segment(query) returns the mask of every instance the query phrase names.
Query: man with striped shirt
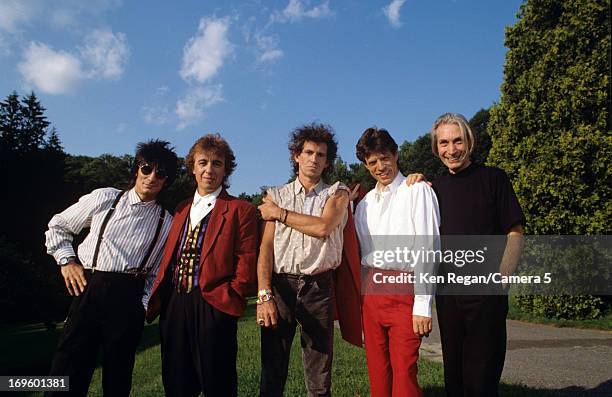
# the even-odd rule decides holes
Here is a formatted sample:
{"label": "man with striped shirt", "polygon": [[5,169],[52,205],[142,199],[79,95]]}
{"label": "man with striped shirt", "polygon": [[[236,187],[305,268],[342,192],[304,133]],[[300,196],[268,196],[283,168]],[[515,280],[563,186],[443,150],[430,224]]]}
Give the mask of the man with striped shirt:
{"label": "man with striped shirt", "polygon": [[[51,218],[46,236],[47,252],[56,259],[69,294],[74,297],[52,364],[50,375],[69,376],[70,394],[84,397],[87,393],[100,348],[103,353],[103,391],[105,395],[129,396],[136,348],[142,334],[145,312],[166,239],[172,222],[172,216],[157,203],[158,194],[174,181],[179,159],[167,141],[152,140],[138,144],[133,168],[134,186],[126,191],[110,188],[97,189],[80,198],[78,202]],[[89,228],[90,232],[78,249],[78,258],[72,244],[73,238],[85,228]]]}

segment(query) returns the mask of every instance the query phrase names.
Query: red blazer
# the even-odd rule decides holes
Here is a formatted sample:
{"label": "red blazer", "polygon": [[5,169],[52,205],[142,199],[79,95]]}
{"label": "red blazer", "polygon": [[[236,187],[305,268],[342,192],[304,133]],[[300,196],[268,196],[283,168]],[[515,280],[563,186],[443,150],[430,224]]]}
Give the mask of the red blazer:
{"label": "red blazer", "polygon": [[361,263],[359,246],[352,214],[349,207],[349,216],[343,232],[343,252],[341,265],[335,270],[334,277],[334,282],[336,298],[336,304],[335,313],[339,323],[341,332],[343,339],[356,346],[362,346],[361,288]]}
{"label": "red blazer", "polygon": [[[242,315],[246,306],[246,297],[255,293],[257,284],[256,268],[258,243],[258,228],[255,208],[247,202],[231,196],[223,189],[217,199],[210,218],[202,245],[200,260],[200,272],[198,283],[202,297],[216,309],[234,316]],[[160,312],[162,306],[168,299],[172,288],[171,281],[172,266],[175,262],[180,236],[191,208],[192,198],[182,202],[177,206],[170,231],[164,249],[159,271],[154,283],[147,311],[147,320],[152,321]]]}

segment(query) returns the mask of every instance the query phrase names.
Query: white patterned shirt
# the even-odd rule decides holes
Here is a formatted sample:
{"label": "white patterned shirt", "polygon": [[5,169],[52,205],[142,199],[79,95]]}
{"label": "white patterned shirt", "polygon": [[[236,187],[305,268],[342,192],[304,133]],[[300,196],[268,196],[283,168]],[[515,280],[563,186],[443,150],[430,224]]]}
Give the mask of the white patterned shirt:
{"label": "white patterned shirt", "polygon": [[[339,267],[342,258],[343,230],[348,218],[348,213],[346,210],[342,221],[331,233],[327,238],[316,238],[300,232],[276,220],[275,226],[274,245],[274,272],[278,274],[283,273],[298,275],[314,275]],[[279,207],[299,213],[314,216],[321,216],[328,199],[335,194],[338,189],[349,191],[344,184],[337,182],[331,186],[327,185],[321,181],[307,194],[297,177],[293,182],[277,187],[270,188],[268,192]]]}

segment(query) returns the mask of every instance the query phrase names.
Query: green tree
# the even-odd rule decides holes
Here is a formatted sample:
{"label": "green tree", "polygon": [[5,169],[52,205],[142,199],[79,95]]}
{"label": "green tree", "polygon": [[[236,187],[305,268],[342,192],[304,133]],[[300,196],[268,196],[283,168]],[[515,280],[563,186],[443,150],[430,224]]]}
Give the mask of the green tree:
{"label": "green tree", "polygon": [[[530,234],[609,234],[612,215],[610,154],[612,150],[609,113],[610,61],[610,0],[529,0],[521,6],[518,23],[506,30],[505,44],[508,49],[504,70],[504,79],[501,89],[501,101],[491,109],[489,127],[492,143],[487,163],[499,166],[508,172],[526,217],[526,231]],[[585,296],[576,297],[566,296],[547,299],[528,296],[518,300],[524,309],[554,317],[581,317],[580,307],[592,306],[593,297]],[[598,313],[598,308],[593,307],[590,313]],[[577,273],[583,269],[573,268]]]}
{"label": "green tree", "polygon": [[346,163],[344,163],[342,159],[339,155],[336,159],[330,172],[325,175],[324,180],[327,184],[332,184],[338,181],[342,182],[348,186],[353,182],[349,169]]}
{"label": "green tree", "polygon": [[44,113],[45,109],[41,104],[34,92],[20,100],[19,96],[15,91],[8,96],[6,100],[0,103],[0,141],[2,149],[5,154],[9,152],[19,157],[42,148],[46,142],[45,138],[48,132],[49,123]]}
{"label": "green tree", "polygon": [[0,105],[0,171],[4,177],[4,184],[9,190],[0,197],[0,206],[6,209],[0,227],[0,296],[4,297],[1,304],[8,309],[3,321],[28,320],[45,320],[64,313],[65,296],[54,274],[57,270],[44,248],[44,233],[48,220],[65,201],[63,177],[65,157],[58,134],[53,127],[50,132],[44,108],[33,92],[21,99],[14,91]]}
{"label": "green tree", "polygon": [[489,124],[492,141],[488,162],[507,171],[512,181],[527,219],[526,230],[533,234],[609,234],[612,215],[610,153],[612,149],[612,137],[610,133],[608,92],[610,81],[610,0],[530,0],[521,6],[516,25],[507,29],[505,44],[508,49],[506,58],[500,103],[493,107]]}
{"label": "green tree", "polygon": [[2,151],[3,157],[8,154],[13,152],[17,149],[18,143],[18,138],[23,128],[23,118],[22,107],[20,103],[18,94],[15,91],[9,95],[5,101],[0,102],[0,147]]}
{"label": "green tree", "polygon": [[491,138],[488,130],[488,126],[490,118],[490,109],[480,109],[469,121],[470,126],[475,136],[476,142],[476,146],[473,150],[471,160],[480,164],[484,164],[486,161],[491,148]]}
{"label": "green tree", "polygon": [[47,134],[47,129],[50,125],[44,113],[46,109],[41,104],[35,94],[32,92],[28,96],[22,99],[23,128],[18,138],[18,151],[27,152],[42,148],[45,143],[45,138]]}
{"label": "green tree", "polygon": [[399,151],[400,169],[404,175],[415,173],[421,173],[425,175],[428,180],[432,180],[446,172],[446,168],[441,161],[437,157],[433,155],[431,148],[431,141],[428,133],[419,137],[413,142],[406,141],[400,146]]}
{"label": "green tree", "polygon": [[365,192],[367,192],[375,186],[376,182],[369,172],[365,167],[364,163],[358,162],[360,163],[353,163],[349,164],[350,173],[353,183],[358,183],[361,185],[361,189]]}
{"label": "green tree", "polygon": [[45,142],[43,146],[46,150],[53,152],[59,153],[63,153],[64,149],[61,143],[59,136],[55,127],[52,127],[48,138]]}

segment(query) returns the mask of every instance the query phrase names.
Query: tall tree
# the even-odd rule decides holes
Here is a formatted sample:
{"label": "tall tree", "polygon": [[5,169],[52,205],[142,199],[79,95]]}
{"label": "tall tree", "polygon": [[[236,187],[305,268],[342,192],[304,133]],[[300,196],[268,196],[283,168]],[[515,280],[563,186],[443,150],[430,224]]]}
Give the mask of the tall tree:
{"label": "tall tree", "polygon": [[[610,0],[529,0],[521,6],[516,25],[507,29],[505,44],[508,49],[504,70],[504,79],[501,89],[501,101],[491,110],[490,131],[493,144],[487,161],[508,171],[526,216],[526,229],[529,234],[609,234],[612,217],[612,194],[610,154],[612,150],[612,136],[610,132]],[[563,318],[596,317],[601,314],[602,298],[589,296],[540,296],[529,295],[516,297],[522,310]],[[577,261],[568,268],[559,271],[579,278],[571,285],[588,285],[590,279],[579,279],[593,263]],[[554,254],[561,258],[575,256],[576,252],[558,252]],[[605,279],[610,275],[596,274]]]}
{"label": "tall tree", "polygon": [[18,94],[15,91],[9,95],[5,101],[0,102],[0,145],[3,155],[16,150],[18,146],[19,137],[23,130],[23,113]]}
{"label": "tall tree", "polygon": [[413,173],[421,173],[425,175],[428,180],[433,180],[447,171],[443,164],[437,157],[433,155],[431,148],[431,141],[428,133],[419,137],[413,142],[406,141],[400,146],[399,150],[400,170],[406,175]]}
{"label": "tall tree", "polygon": [[1,321],[28,320],[39,321],[63,313],[56,305],[63,306],[65,294],[53,274],[57,271],[51,258],[46,255],[44,247],[44,232],[46,224],[54,212],[63,204],[65,199],[63,178],[65,157],[57,131],[53,129],[47,139],[49,123],[45,115],[45,110],[34,93],[22,99],[14,91],[0,105],[0,171],[4,178],[4,185],[8,187],[7,193],[0,195],[0,206],[6,210],[0,223],[0,263],[3,267],[0,276],[0,295],[4,297],[2,304],[7,306],[7,316]]}
{"label": "tall tree", "polygon": [[482,164],[486,162],[489,153],[491,148],[491,138],[488,130],[488,126],[490,118],[490,109],[481,109],[468,121],[476,139],[476,146],[472,154],[472,161]]}
{"label": "tall tree", "polygon": [[63,147],[60,140],[59,136],[55,127],[52,127],[48,138],[44,143],[44,149],[45,149],[52,152],[63,153]]}
{"label": "tall tree", "polygon": [[23,130],[21,132],[18,138],[18,150],[22,152],[29,152],[40,148],[44,145],[49,123],[44,113],[46,109],[41,104],[33,91],[28,96],[22,99]]}
{"label": "tall tree", "polygon": [[492,142],[488,163],[499,166],[508,172],[527,218],[527,232],[534,234],[609,234],[612,215],[610,154],[612,150],[609,115],[610,59],[610,0],[530,0],[521,6],[516,25],[507,29],[505,43],[508,49],[504,70],[504,79],[501,89],[501,101],[491,111],[490,131]]}

